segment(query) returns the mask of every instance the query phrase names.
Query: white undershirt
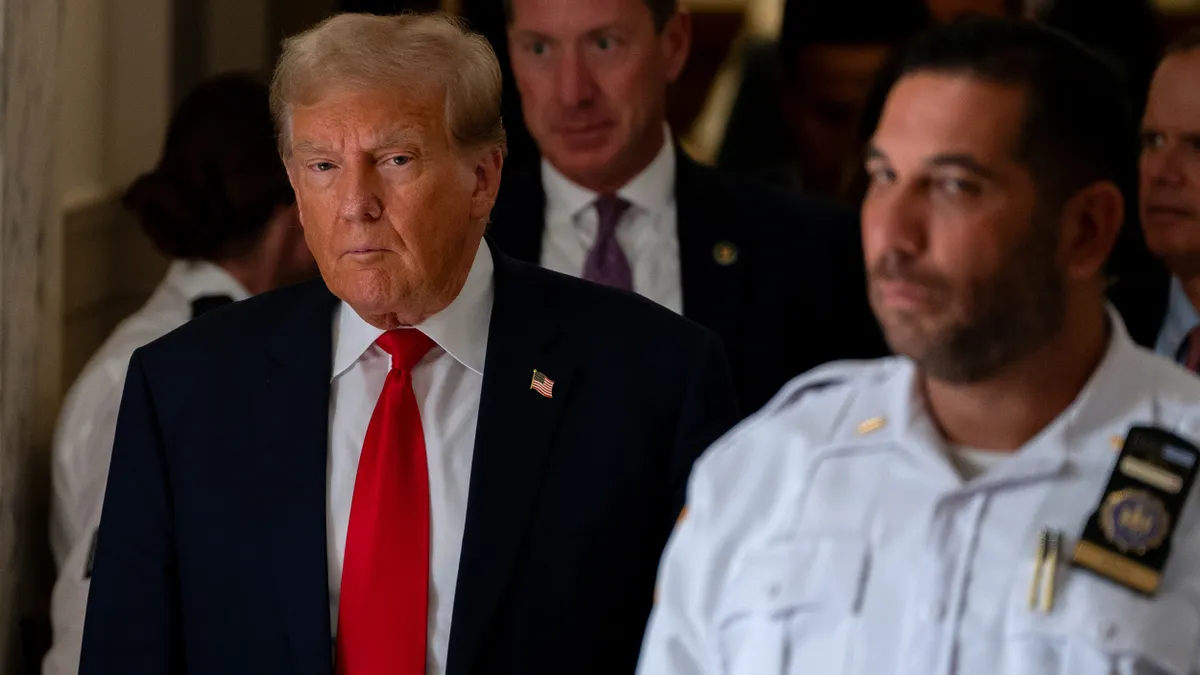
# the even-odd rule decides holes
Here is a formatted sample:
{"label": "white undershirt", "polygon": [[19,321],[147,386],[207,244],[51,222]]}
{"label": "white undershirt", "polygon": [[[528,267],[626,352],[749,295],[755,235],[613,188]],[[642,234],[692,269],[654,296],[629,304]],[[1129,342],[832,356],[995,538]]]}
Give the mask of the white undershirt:
{"label": "white undershirt", "polygon": [[[415,327],[438,344],[413,368],[412,383],[422,423],[428,462],[430,497],[430,569],[427,674],[444,674],[464,527],[489,325],[494,298],[493,261],[486,243],[482,242],[461,293],[446,309]],[[334,374],[331,383],[328,483],[328,547],[330,610],[336,635],[338,606],[348,524],[358,463],[369,422],[390,368],[390,357],[374,342],[383,332],[364,321],[344,302],[337,310],[333,326]]]}
{"label": "white undershirt", "polygon": [[[620,217],[615,236],[631,266],[634,291],[678,313],[682,313],[683,305],[675,190],[676,162],[674,145],[667,128],[664,142],[654,160],[639,174],[617,192],[618,196],[630,202],[632,206]],[[543,158],[541,174],[546,197],[545,226],[543,233],[541,263],[543,267],[577,277],[582,275],[587,256],[596,240],[599,222],[594,203],[599,195],[571,181]]]}
{"label": "white undershirt", "polygon": [[1013,453],[1001,451],[984,450],[961,447],[955,447],[951,451],[954,464],[964,479],[969,481],[993,469],[1007,459],[1013,456]]}

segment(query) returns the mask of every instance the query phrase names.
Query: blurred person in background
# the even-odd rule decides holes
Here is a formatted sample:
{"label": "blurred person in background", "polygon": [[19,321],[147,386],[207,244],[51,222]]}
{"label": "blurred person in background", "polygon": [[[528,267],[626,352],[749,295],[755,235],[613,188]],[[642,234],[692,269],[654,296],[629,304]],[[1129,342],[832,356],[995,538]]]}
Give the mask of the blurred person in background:
{"label": "blurred person in background", "polygon": [[[1143,299],[1160,310],[1152,327],[1157,330],[1156,350],[1162,355],[1183,365],[1193,372],[1200,371],[1200,214],[1200,32],[1194,32],[1169,48],[1152,80],[1142,125],[1142,145],[1140,167],[1141,226],[1149,249],[1162,260],[1170,272],[1170,281],[1163,283],[1161,291]],[[1167,298],[1165,305],[1157,300]]]}
{"label": "blurred person in background", "polygon": [[743,410],[756,410],[792,376],[832,359],[876,356],[886,352],[866,302],[854,212],[821,199],[773,189],[700,165],[679,148],[665,118],[667,90],[685,65],[691,42],[690,16],[673,0],[507,0],[510,54],[528,126],[543,156],[537,170],[506,173],[493,217],[489,239],[509,255],[563,273],[640,294],[718,333],[728,354]]}
{"label": "blurred person in background", "polygon": [[853,174],[861,169],[862,144],[859,129],[870,88],[890,52],[930,23],[930,13],[922,0],[848,0],[825,4],[809,0],[789,0],[785,5],[778,43],[750,46],[743,79],[717,165],[786,187],[804,190],[858,205],[848,189]]}
{"label": "blurred person in background", "polygon": [[56,427],[52,453],[52,491],[50,541],[58,573],[52,600],[53,645],[43,664],[44,675],[77,673],[95,535],[104,493],[127,366],[135,349],[162,336],[200,314],[220,306],[308,278],[316,272],[315,263],[305,244],[287,175],[278,155],[266,84],[248,74],[234,73],[213,77],[197,86],[181,103],[170,121],[161,159],[154,170],[140,177],[127,191],[122,201],[160,252],[173,260],[164,279],[141,309],[121,323],[90,360],[66,396]]}

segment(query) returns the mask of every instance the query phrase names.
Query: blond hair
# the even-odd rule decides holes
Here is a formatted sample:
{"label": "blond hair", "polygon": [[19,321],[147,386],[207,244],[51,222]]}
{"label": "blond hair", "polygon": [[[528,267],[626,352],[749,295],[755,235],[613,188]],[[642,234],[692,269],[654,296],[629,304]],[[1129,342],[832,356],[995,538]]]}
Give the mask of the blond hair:
{"label": "blond hair", "polygon": [[283,50],[271,83],[271,108],[279,135],[280,152],[285,158],[290,155],[292,110],[296,107],[313,104],[330,91],[341,88],[360,89],[396,87],[406,91],[443,91],[447,128],[460,149],[506,149],[506,139],[501,117],[502,76],[497,58],[487,39],[467,29],[462,21],[445,13],[435,12],[380,16],[356,13],[338,14],[283,42]]}

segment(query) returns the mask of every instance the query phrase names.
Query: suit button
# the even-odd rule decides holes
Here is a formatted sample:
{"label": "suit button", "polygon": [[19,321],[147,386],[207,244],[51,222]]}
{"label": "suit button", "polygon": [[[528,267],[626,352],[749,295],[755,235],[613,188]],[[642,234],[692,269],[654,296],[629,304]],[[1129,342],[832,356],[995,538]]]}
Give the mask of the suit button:
{"label": "suit button", "polygon": [[1107,620],[1102,620],[1096,624],[1096,637],[1102,640],[1110,640],[1116,637],[1119,633],[1119,629],[1117,625],[1111,621]]}

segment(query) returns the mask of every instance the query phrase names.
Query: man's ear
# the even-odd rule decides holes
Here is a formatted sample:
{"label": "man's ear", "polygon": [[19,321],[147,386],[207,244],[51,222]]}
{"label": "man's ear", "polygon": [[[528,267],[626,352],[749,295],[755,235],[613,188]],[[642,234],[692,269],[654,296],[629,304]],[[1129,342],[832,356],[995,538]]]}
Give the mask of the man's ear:
{"label": "man's ear", "polygon": [[1062,213],[1062,235],[1060,247],[1065,259],[1066,270],[1070,279],[1083,280],[1101,275],[1124,223],[1125,215],[1124,198],[1119,188],[1110,181],[1099,181],[1088,186],[1071,197],[1064,206]]}
{"label": "man's ear", "polygon": [[474,219],[488,219],[495,203],[499,189],[504,158],[502,149],[496,148],[480,155],[475,167],[475,187],[472,197],[472,209],[471,214]]}
{"label": "man's ear", "polygon": [[686,64],[690,51],[692,32],[691,14],[686,10],[680,8],[667,22],[662,29],[660,37],[660,44],[663,51],[665,70],[665,78],[668,83],[674,83],[678,78]]}

